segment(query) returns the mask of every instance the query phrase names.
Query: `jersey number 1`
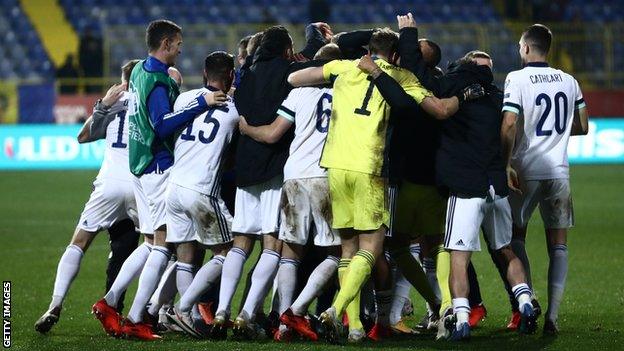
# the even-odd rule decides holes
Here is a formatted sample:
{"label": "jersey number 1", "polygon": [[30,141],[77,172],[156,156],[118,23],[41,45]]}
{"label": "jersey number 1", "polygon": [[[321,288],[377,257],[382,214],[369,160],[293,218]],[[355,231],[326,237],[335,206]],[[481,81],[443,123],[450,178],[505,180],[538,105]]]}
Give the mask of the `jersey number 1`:
{"label": "jersey number 1", "polygon": [[116,148],[126,148],[127,144],[123,143],[123,139],[122,141],[123,135],[124,126],[126,115],[126,110],[121,110],[117,115],[118,119],[119,117],[119,122],[117,139],[111,146],[111,147]]}
{"label": "jersey number 1", "polygon": [[369,75],[366,79],[370,82],[365,95],[362,106],[360,108],[356,108],[353,112],[360,115],[369,116],[370,116],[371,112],[371,111],[367,110],[368,104],[372,95],[374,87],[374,82],[373,82],[371,77]]}

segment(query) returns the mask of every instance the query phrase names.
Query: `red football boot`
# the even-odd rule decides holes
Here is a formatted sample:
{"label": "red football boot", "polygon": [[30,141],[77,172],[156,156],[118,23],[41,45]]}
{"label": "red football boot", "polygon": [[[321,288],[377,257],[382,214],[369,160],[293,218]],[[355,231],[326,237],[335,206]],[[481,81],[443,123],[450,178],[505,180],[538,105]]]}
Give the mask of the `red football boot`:
{"label": "red football boot", "polygon": [[122,318],[115,308],[108,305],[105,299],[101,299],[95,303],[92,307],[92,312],[99,321],[101,322],[102,326],[107,334],[116,337],[121,336],[122,332],[121,322]]}
{"label": "red football boot", "polygon": [[479,323],[485,319],[487,315],[487,311],[484,305],[483,304],[479,304],[479,305],[472,307],[471,306],[471,311],[469,317],[469,326],[472,328],[476,327]]}
{"label": "red football boot", "polygon": [[510,330],[514,331],[517,330],[520,324],[521,320],[521,313],[518,311],[514,311],[512,314],[512,316],[506,328],[508,329],[506,330]]}
{"label": "red football boot", "polygon": [[375,324],[372,329],[371,329],[367,335],[368,338],[376,342],[377,342],[383,339],[388,338],[392,335],[392,331],[390,327],[388,326],[383,326],[377,323],[375,323]]}
{"label": "red football boot", "polygon": [[214,319],[214,315],[212,311],[212,309],[213,301],[210,301],[206,303],[199,303],[198,305],[198,309],[201,316],[204,321],[207,325],[212,325]]}
{"label": "red football boot", "polygon": [[142,322],[138,323],[133,323],[129,320],[125,319],[123,323],[122,330],[122,334],[126,337],[149,341],[154,340],[162,338],[153,332],[152,325],[149,323]]}
{"label": "red football boot", "polygon": [[313,330],[308,319],[303,316],[299,316],[295,315],[289,307],[279,318],[281,322],[292,330],[298,333],[303,337],[312,341],[318,341],[318,336]]}

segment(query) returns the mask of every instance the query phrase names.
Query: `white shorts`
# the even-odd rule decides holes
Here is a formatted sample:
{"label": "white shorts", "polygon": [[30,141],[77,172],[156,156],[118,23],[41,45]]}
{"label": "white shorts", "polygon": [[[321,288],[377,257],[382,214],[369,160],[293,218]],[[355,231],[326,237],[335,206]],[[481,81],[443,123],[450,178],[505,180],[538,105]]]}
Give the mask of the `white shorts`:
{"label": "white shorts", "polygon": [[311,232],[314,236],[314,245],[323,247],[341,245],[339,234],[331,228],[331,219],[332,215],[328,181],[327,177],[317,177],[315,178],[293,179],[285,181],[283,185],[281,204],[281,222],[279,239],[289,243],[305,245]]}
{"label": "white shorts", "polygon": [[143,234],[153,234],[156,229],[166,224],[166,200],[169,171],[168,169],[162,173],[153,173],[145,174],[140,177],[135,177],[134,186],[134,191],[137,204],[140,225],[140,229]]}
{"label": "white shorts", "polygon": [[138,222],[137,213],[137,207],[134,196],[132,182],[109,178],[103,179],[96,179],[93,185],[93,190],[88,201],[85,206],[78,223],[78,227],[83,230],[90,232],[96,232],[109,229],[116,222],[129,218],[136,223]]}
{"label": "white shorts", "polygon": [[511,209],[507,197],[501,197],[497,195],[491,196],[484,198],[461,198],[453,195],[448,198],[446,221],[445,248],[458,251],[481,251],[479,236],[480,227],[482,229],[487,242],[492,249],[497,250],[509,245],[511,241],[512,233]]}
{"label": "white shorts", "polygon": [[166,210],[167,214],[167,242],[176,243],[195,241],[207,246],[211,246],[226,243],[231,241],[230,229],[232,224],[232,218],[222,199],[209,196],[193,190],[169,182]]}
{"label": "white shorts", "polygon": [[245,234],[253,234],[260,235],[279,232],[280,201],[282,190],[283,176],[279,175],[266,182],[241,188],[237,188],[235,200],[235,213],[231,232]]}
{"label": "white shorts", "polygon": [[510,204],[512,209],[513,221],[515,226],[522,228],[526,227],[533,212],[538,204],[541,216],[546,229],[556,229],[569,228],[574,225],[574,218],[572,200],[569,179],[550,179],[546,180],[526,180],[521,183],[522,194],[512,193],[509,197]]}

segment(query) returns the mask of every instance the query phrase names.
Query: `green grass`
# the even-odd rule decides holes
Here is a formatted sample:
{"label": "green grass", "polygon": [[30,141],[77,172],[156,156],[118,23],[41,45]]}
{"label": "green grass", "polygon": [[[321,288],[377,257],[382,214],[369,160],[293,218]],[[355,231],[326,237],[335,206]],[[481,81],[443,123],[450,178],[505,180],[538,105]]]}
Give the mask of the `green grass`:
{"label": "green grass", "polygon": [[[199,341],[168,335],[163,340],[150,343],[113,339],[106,336],[90,311],[90,305],[103,295],[108,247],[106,235],[101,234],[85,256],[81,270],[66,300],[61,320],[47,336],[41,336],[33,330],[33,323],[48,306],[58,261],[72,234],[79,215],[90,191],[95,171],[66,171],[62,172],[0,172],[0,230],[2,263],[0,273],[2,279],[12,281],[12,348],[24,350],[159,350],[217,349],[230,350],[307,350],[356,349],[352,346],[340,347],[309,343],[276,344],[268,341],[247,343]],[[566,293],[560,313],[561,334],[556,338],[545,338],[539,334],[523,337],[501,330],[509,316],[507,296],[486,252],[475,255],[474,260],[479,276],[483,297],[489,313],[488,317],[475,332],[470,343],[456,344],[432,341],[430,336],[421,336],[410,339],[392,340],[378,344],[367,343],[356,347],[360,350],[370,348],[393,350],[406,349],[516,349],[521,350],[544,349],[619,349],[624,341],[624,282],[622,244],[624,229],[624,186],[624,165],[612,166],[576,166],[572,168],[572,184],[577,227],[571,231],[569,238],[569,272]],[[540,220],[535,215],[529,229],[528,250],[532,263],[533,279],[538,297],[546,305],[547,254]],[[422,312],[422,300],[414,296],[418,317]]]}

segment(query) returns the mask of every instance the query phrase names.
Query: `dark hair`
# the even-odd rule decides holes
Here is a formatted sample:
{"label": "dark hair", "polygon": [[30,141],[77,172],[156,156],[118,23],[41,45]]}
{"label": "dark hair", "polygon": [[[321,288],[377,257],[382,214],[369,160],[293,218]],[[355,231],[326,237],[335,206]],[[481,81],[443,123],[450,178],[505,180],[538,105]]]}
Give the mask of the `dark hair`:
{"label": "dark hair", "polygon": [[247,52],[247,55],[253,57],[263,37],[263,32],[259,32],[251,36],[246,48]]}
{"label": "dark hair", "polygon": [[320,48],[318,52],[315,54],[314,59],[317,60],[334,60],[341,59],[342,55],[339,47],[335,44],[329,43]]}
{"label": "dark hair", "polygon": [[205,59],[204,67],[205,73],[205,78],[209,80],[220,81],[226,81],[230,79],[230,75],[234,67],[234,56],[226,52],[222,51],[215,51],[208,55]]}
{"label": "dark hair", "polygon": [[478,50],[474,50],[467,53],[461,58],[456,61],[460,64],[474,64],[474,59],[478,58],[482,58],[491,60],[491,56],[485,52],[483,51]]}
{"label": "dark hair", "polygon": [[165,39],[171,39],[181,32],[181,27],[171,21],[162,19],[164,20],[157,20],[150,22],[147,28],[146,33],[146,43],[149,51],[156,51],[160,46],[161,42]]}
{"label": "dark hair", "polygon": [[275,57],[282,56],[286,50],[292,47],[293,43],[288,31],[285,27],[279,25],[268,28],[264,31],[259,47],[263,48],[263,52],[270,56]]}
{"label": "dark hair", "polygon": [[433,68],[437,66],[440,63],[441,59],[441,49],[439,45],[433,41],[425,38],[421,39],[419,39],[419,43],[424,42],[428,44],[432,51],[432,55],[428,61],[426,63],[428,67]]}
{"label": "dark hair", "polygon": [[549,51],[552,39],[552,33],[549,28],[541,24],[535,24],[530,26],[524,31],[522,36],[524,39],[525,43],[534,49],[539,53],[543,55],[547,55]]}
{"label": "dark hair", "polygon": [[398,34],[390,29],[386,27],[375,30],[371,37],[369,44],[369,51],[373,54],[379,54],[387,56],[389,58],[393,53],[397,52],[398,48]]}
{"label": "dark hair", "polygon": [[125,82],[129,82],[130,80],[131,73],[136,64],[141,60],[135,59],[134,59],[127,62],[121,67],[122,73],[122,78]]}

